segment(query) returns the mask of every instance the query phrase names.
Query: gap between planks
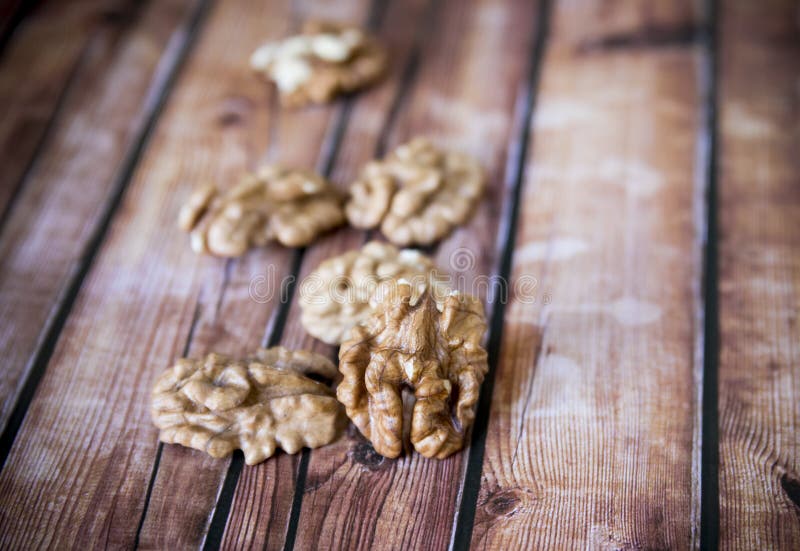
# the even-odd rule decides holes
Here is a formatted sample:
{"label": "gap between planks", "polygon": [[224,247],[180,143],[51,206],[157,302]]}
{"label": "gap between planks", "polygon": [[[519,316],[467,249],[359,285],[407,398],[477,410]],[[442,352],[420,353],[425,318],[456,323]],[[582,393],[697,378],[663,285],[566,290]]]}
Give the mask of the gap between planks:
{"label": "gap between planks", "polygon": [[[6,203],[0,214],[0,233],[2,233],[10,217],[13,207],[15,206],[25,184],[33,170],[52,133],[53,129],[62,117],[65,104],[76,81],[77,77],[85,66],[88,52],[91,45],[91,39],[84,44],[59,93],[50,116],[33,148],[30,158],[23,169],[13,188],[8,194]],[[0,50],[0,56],[4,53]]]}
{"label": "gap between planks", "polygon": [[[431,0],[426,8],[427,14],[424,19],[429,24],[421,25],[414,38],[412,50],[404,67],[396,93],[391,102],[388,115],[380,130],[375,146],[374,158],[382,158],[387,151],[389,138],[409,91],[415,83],[420,63],[421,45],[431,31],[430,22],[434,20],[433,13],[438,8],[438,0]],[[310,450],[303,448],[298,468],[296,481],[284,545],[284,551],[294,550],[310,460]],[[372,31],[379,26],[386,11],[386,5],[389,0],[380,0],[380,14],[375,17],[371,16],[369,26]],[[374,237],[375,230],[369,230],[364,233],[363,243],[367,242]],[[296,274],[299,277],[301,267],[298,263]],[[288,302],[285,309],[287,316],[289,312]],[[231,501],[234,496],[231,492]]]}
{"label": "gap between planks", "polygon": [[[220,548],[233,502],[235,492],[244,464],[243,454],[238,450],[233,455],[219,492],[206,535],[202,546],[204,550],[214,550]],[[323,176],[328,178],[333,170],[343,137],[350,119],[355,98],[346,98],[338,110],[322,145],[317,170]],[[290,283],[286,290],[287,300],[281,301],[266,330],[263,345],[268,348],[278,344],[282,336],[305,253],[306,247],[293,251],[292,262],[289,272]],[[285,545],[290,549],[293,545],[302,497],[302,491],[298,493],[297,489],[303,487],[308,465],[308,451],[304,449],[301,453]],[[369,30],[374,32],[380,23],[385,12],[388,0],[372,0],[366,25]],[[137,535],[137,541],[147,513],[146,503]],[[151,475],[150,486],[154,483],[158,468],[155,466]],[[391,125],[395,111],[394,105],[386,126]],[[191,334],[185,348],[188,350],[191,339]]]}
{"label": "gap between planks", "polygon": [[717,0],[704,0],[705,29],[702,38],[702,75],[704,120],[701,132],[704,208],[702,229],[698,228],[699,238],[704,240],[702,284],[703,332],[701,336],[703,353],[700,411],[700,527],[699,542],[694,538],[693,544],[702,549],[716,549],[719,545],[720,517],[719,484],[719,441],[718,380],[720,345],[719,335],[718,274],[718,248],[717,195],[718,170],[717,166],[718,150],[718,7]]}
{"label": "gap between planks", "polygon": [[18,26],[22,21],[36,6],[37,1],[14,0],[13,2],[5,1],[2,7],[3,15],[2,20],[0,20],[0,58],[5,53],[5,49]]}
{"label": "gap between planks", "polygon": [[506,202],[507,208],[501,215],[502,229],[499,233],[498,248],[501,252],[497,273],[499,274],[492,293],[494,305],[490,322],[487,348],[489,365],[489,370],[482,386],[468,453],[466,472],[462,486],[461,496],[451,540],[451,550],[469,549],[473,530],[483,464],[489,415],[504,323],[505,303],[501,298],[508,295],[508,279],[511,273],[519,212],[519,204],[525,180],[525,171],[528,160],[529,144],[532,140],[531,122],[535,109],[542,65],[547,44],[552,6],[552,0],[540,0],[537,17],[536,38],[532,49],[526,85],[522,98],[523,106],[515,123],[519,125],[519,138],[510,146],[506,171],[510,200]]}
{"label": "gap between planks", "polygon": [[134,138],[117,172],[101,214],[76,264],[68,277],[63,291],[57,298],[53,308],[45,323],[34,353],[29,361],[26,379],[8,422],[0,438],[0,471],[4,467],[18,432],[39,384],[44,375],[60,335],[80,290],[120,205],[138,162],[148,143],[156,123],[198,34],[207,13],[211,0],[199,0],[198,5],[177,35],[173,36],[157,71],[150,95],[145,102],[144,110],[146,114],[141,129]]}
{"label": "gap between planks", "polygon": [[[708,141],[705,174],[706,197],[705,228],[707,239],[704,255],[703,289],[705,306],[703,386],[701,505],[701,546],[712,545],[719,539],[719,503],[717,491],[718,428],[716,424],[718,344],[716,191],[717,161],[716,65],[717,61],[716,0],[707,0],[709,19],[705,47],[704,71],[708,80],[705,130]],[[0,464],[4,464],[17,431],[48,362],[61,329],[125,191],[133,171],[198,32],[210,4],[210,0],[203,0],[195,11],[169,65],[168,73],[148,111],[147,121],[126,156],[101,219],[88,244],[78,267],[70,278],[66,293],[59,300],[55,313],[48,321],[42,342],[33,360],[33,366],[8,426],[0,441]],[[489,345],[491,368],[482,392],[468,460],[467,473],[452,546],[459,549],[468,547],[477,498],[485,443],[486,422],[503,321],[503,305],[496,305],[491,321]],[[501,234],[503,243],[499,274],[508,276],[512,260],[518,202],[524,175],[529,127],[527,123],[522,126],[520,139],[509,153],[508,164],[514,167],[511,180],[513,199],[506,214],[508,222]],[[544,0],[540,7],[539,34],[534,48],[523,111],[523,121],[529,121],[535,106],[536,91],[550,8],[550,0]],[[336,121],[331,151],[323,154],[323,171],[330,172],[347,119],[345,113]],[[287,303],[281,305],[268,341],[274,343],[280,336],[288,307]],[[293,260],[292,274],[298,274],[303,252],[298,250]],[[399,110],[403,94],[402,86],[393,106]],[[295,497],[302,496],[301,478],[299,474]],[[300,470],[308,463],[305,451],[300,464]],[[387,129],[378,145],[385,148]],[[224,487],[235,469],[232,462]],[[235,479],[230,490],[229,508],[235,486]],[[241,455],[233,458],[240,463],[236,478],[241,470]],[[225,493],[223,487],[214,516]],[[225,526],[226,513],[221,526],[220,539]],[[409,67],[418,62],[413,54]],[[158,466],[156,458],[151,485]],[[502,289],[494,288],[495,298]],[[296,520],[294,503],[291,517]],[[287,549],[292,535],[290,526]],[[414,74],[415,68],[409,68],[408,73]]]}

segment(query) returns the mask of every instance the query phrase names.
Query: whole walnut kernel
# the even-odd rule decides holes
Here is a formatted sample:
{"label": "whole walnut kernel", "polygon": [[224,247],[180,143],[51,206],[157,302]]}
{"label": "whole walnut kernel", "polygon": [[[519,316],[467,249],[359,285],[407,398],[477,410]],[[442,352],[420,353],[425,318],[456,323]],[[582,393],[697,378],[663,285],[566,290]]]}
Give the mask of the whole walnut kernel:
{"label": "whole walnut kernel", "polygon": [[416,399],[411,416],[410,440],[416,450],[425,457],[446,458],[462,448],[466,434],[474,419],[474,406],[479,396],[480,386],[488,369],[486,352],[481,345],[486,326],[482,303],[474,297],[458,293],[451,294],[439,308],[427,292],[414,304],[412,287],[402,282],[393,281],[383,284],[376,292],[374,313],[367,321],[356,326],[339,350],[339,368],[344,378],[337,389],[337,397],[344,404],[348,416],[381,455],[393,458],[399,456],[403,448],[403,407],[402,388],[412,389]]}
{"label": "whole walnut kernel", "polygon": [[151,412],[154,423],[160,430],[160,440],[165,443],[175,443],[203,451],[214,457],[225,457],[237,449],[243,450],[247,465],[256,464],[273,455],[278,445],[288,453],[296,453],[304,446],[313,448],[330,443],[337,438],[343,428],[345,418],[332,390],[325,385],[308,378],[305,374],[315,374],[331,379],[339,375],[333,363],[321,355],[303,351],[293,352],[281,347],[257,350],[254,357],[239,361],[214,352],[199,360],[181,359],[157,380],[153,392]]}
{"label": "whole walnut kernel", "polygon": [[277,166],[265,166],[254,174],[247,174],[238,185],[225,192],[209,185],[198,188],[191,196],[179,213],[178,224],[181,229],[191,232],[191,244],[194,251],[225,257],[240,256],[253,246],[262,246],[274,239],[286,246],[295,247],[308,245],[320,234],[344,223],[340,196],[326,180],[311,171],[288,169]]}
{"label": "whole walnut kernel", "polygon": [[379,228],[391,242],[401,246],[413,244],[428,245],[444,237],[469,217],[483,191],[485,182],[484,172],[477,161],[464,154],[441,151],[425,138],[416,138],[410,142],[397,148],[384,160],[371,162],[366,165],[357,181],[351,186],[349,199],[345,207],[347,218],[354,227],[365,229]]}
{"label": "whole walnut kernel", "polygon": [[384,74],[387,66],[387,52],[377,40],[357,27],[333,22],[311,21],[305,24],[302,34],[290,37],[282,41],[264,44],[253,53],[250,59],[250,66],[277,85],[282,104],[292,108],[312,103],[326,103],[334,99],[337,95],[350,93],[374,83]]}
{"label": "whole walnut kernel", "polygon": [[438,297],[446,296],[448,289],[436,279],[440,275],[431,259],[418,251],[409,249],[399,250],[390,244],[377,241],[366,243],[360,250],[353,250],[326,260],[313,272],[306,277],[301,285],[299,302],[302,310],[301,322],[309,334],[329,344],[339,344],[345,339],[352,327],[370,315],[370,298],[380,283],[390,279],[403,279],[411,283],[418,296],[430,287]]}

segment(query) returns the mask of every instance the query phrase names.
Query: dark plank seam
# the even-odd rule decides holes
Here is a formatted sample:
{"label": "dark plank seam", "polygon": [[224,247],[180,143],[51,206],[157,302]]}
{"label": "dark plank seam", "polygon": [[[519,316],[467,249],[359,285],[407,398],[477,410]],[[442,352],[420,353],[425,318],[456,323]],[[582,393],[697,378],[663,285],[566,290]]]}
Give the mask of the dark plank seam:
{"label": "dark plank seam", "polygon": [[10,8],[12,12],[0,31],[0,58],[1,60],[10,41],[16,30],[21,23],[33,10],[38,5],[39,1],[35,0],[28,1],[24,0],[18,0],[16,4]]}
{"label": "dark plank seam", "polygon": [[[14,187],[0,216],[0,234],[1,234],[11,214],[13,208],[21,195],[27,181],[33,172],[41,154],[47,144],[54,129],[63,116],[63,110],[77,80],[77,76],[86,65],[93,44],[103,32],[102,29],[92,32],[81,49],[73,66],[70,70],[63,87],[59,93],[50,115],[33,150],[30,158]],[[113,33],[114,39],[114,47],[120,38],[128,32],[134,31],[137,23],[145,7],[145,3],[141,2],[134,5],[133,9]],[[2,56],[2,46],[0,46],[0,56]],[[30,6],[26,9],[30,11]]]}
{"label": "dark plank seam", "polygon": [[[155,88],[151,102],[146,102],[144,124],[133,140],[114,180],[109,197],[102,209],[102,214],[75,266],[44,325],[39,344],[26,369],[27,377],[5,429],[0,437],[0,470],[4,467],[14,441],[38,386],[45,373],[59,337],[77,298],[84,280],[101,248],[102,242],[121,203],[128,185],[171,91],[174,85],[208,11],[210,0],[200,0],[198,6],[179,34],[176,43],[174,56],[167,61],[166,77]],[[170,52],[166,51],[164,60],[170,58]]]}
{"label": "dark plank seam", "polygon": [[[216,502],[202,548],[206,550],[215,550],[220,548],[232,505],[235,493],[244,463],[244,457],[240,451],[236,451],[232,457]],[[269,347],[277,345],[281,339],[290,308],[292,298],[306,248],[300,248],[293,252],[290,270],[285,289],[281,290],[281,300],[265,331],[264,346]],[[332,123],[321,147],[317,171],[326,177],[330,177],[352,110],[354,98],[346,98]],[[384,0],[373,0],[367,26],[374,30],[377,20],[384,11]],[[304,480],[307,469],[307,450],[303,450],[298,468],[297,480]],[[303,469],[304,459],[306,468]]]}
{"label": "dark plank seam", "polygon": [[0,216],[0,234],[2,233],[10,217],[12,210],[20,196],[25,183],[33,172],[36,163],[49,140],[54,128],[61,117],[67,100],[77,80],[77,76],[86,65],[90,48],[93,40],[89,39],[84,45],[59,94],[50,116],[43,129],[41,134],[23,171],[16,183]]}
{"label": "dark plank seam", "polygon": [[[163,451],[164,444],[159,441],[155,458],[146,490],[144,502],[134,539],[133,549],[139,549],[140,538],[151,499],[153,490]],[[193,340],[194,336],[202,311],[202,301],[198,299],[196,302],[192,319],[182,352],[182,357],[187,357],[190,345]]]}
{"label": "dark plank seam", "polygon": [[[375,157],[382,157],[386,151],[390,134],[395,125],[409,91],[414,85],[420,67],[421,46],[431,30],[431,25],[422,25],[414,38],[411,52],[401,75],[397,90],[392,100],[387,117],[380,131],[375,147]],[[287,531],[284,543],[284,551],[292,551],[295,545],[310,460],[310,450],[304,449],[300,458]],[[378,9],[378,2],[373,6],[375,11],[370,18],[370,28],[374,31],[379,26],[381,17],[385,11],[385,1],[380,3],[380,13]],[[434,19],[433,14],[438,5],[437,0],[431,0],[426,9],[427,13],[424,20],[430,23]],[[368,241],[374,233],[374,230],[365,232],[364,242]]]}
{"label": "dark plank seam", "polygon": [[701,434],[700,549],[716,549],[719,543],[720,513],[718,472],[719,468],[718,384],[719,354],[718,258],[717,186],[718,170],[718,26],[717,19],[719,12],[716,0],[705,0],[706,30],[704,37],[704,53],[702,61],[704,112],[705,163],[704,167],[706,223],[702,281],[704,298],[703,373]]}
{"label": "dark plank seam", "polygon": [[525,101],[519,139],[510,146],[507,176],[510,197],[505,206],[503,220],[507,220],[503,231],[499,231],[501,253],[497,272],[499,276],[495,281],[492,294],[493,306],[487,348],[489,360],[489,370],[480,394],[475,424],[473,428],[461,498],[450,549],[460,550],[469,548],[473,529],[481,478],[492,395],[501,345],[505,310],[508,295],[508,280],[512,268],[520,201],[523,191],[529,146],[532,142],[531,121],[536,106],[541,70],[547,43],[551,5],[550,0],[541,0],[538,9],[536,25],[536,38],[532,49],[524,95]]}
{"label": "dark plank seam", "polygon": [[[239,478],[244,464],[243,454],[237,450],[232,458],[217,499],[203,546],[204,550],[219,549],[225,530]],[[293,251],[289,273],[280,295],[280,302],[266,330],[262,345],[266,347],[276,346],[280,342],[289,312],[291,301],[306,248],[300,248]],[[351,112],[352,100],[348,98],[338,111],[335,121],[331,122],[330,130],[323,144],[317,169],[324,177],[329,177]]]}

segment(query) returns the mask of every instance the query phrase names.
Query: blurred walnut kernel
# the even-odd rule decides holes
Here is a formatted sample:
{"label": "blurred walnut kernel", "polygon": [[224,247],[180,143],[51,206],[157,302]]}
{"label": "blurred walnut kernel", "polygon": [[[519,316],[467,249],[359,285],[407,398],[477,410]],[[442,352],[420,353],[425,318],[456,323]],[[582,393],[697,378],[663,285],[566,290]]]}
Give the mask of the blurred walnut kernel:
{"label": "blurred walnut kernel", "polygon": [[344,223],[340,196],[326,180],[310,171],[286,169],[276,166],[266,166],[254,174],[247,174],[238,185],[224,193],[210,185],[201,187],[194,192],[179,213],[178,225],[186,231],[191,231],[191,244],[194,251],[225,257],[241,256],[251,247],[264,245],[270,241],[275,240],[286,246],[294,247],[308,245],[320,234]]}
{"label": "blurred walnut kernel", "polygon": [[414,244],[429,245],[449,234],[455,227],[465,222],[473,210],[484,188],[484,173],[477,161],[464,154],[441,151],[425,138],[417,138],[397,148],[384,160],[371,162],[366,165],[357,181],[351,187],[349,200],[345,207],[348,220],[357,228],[369,229],[378,227],[389,240],[402,247]]}
{"label": "blurred walnut kernel", "polygon": [[253,53],[250,59],[250,66],[277,85],[283,105],[294,107],[314,103],[327,103],[338,95],[353,92],[374,83],[384,74],[387,64],[386,50],[373,38],[357,27],[331,22],[311,21],[304,26],[303,33],[278,42],[264,44]]}
{"label": "blurred walnut kernel", "polygon": [[347,414],[379,454],[393,458],[399,456],[403,449],[403,428],[404,420],[402,388],[411,388],[416,399],[411,414],[410,440],[416,450],[426,457],[445,458],[461,449],[466,435],[474,419],[474,406],[477,401],[481,384],[488,369],[486,352],[481,345],[486,326],[482,303],[474,297],[453,292],[439,307],[427,292],[414,304],[412,287],[401,281],[392,280],[381,285],[374,296],[375,310],[370,318],[353,329],[348,340],[342,343],[339,354],[340,370],[344,377],[337,389],[337,396],[345,406]]}
{"label": "blurred walnut kernel", "polygon": [[303,447],[315,448],[329,443],[338,437],[344,425],[344,416],[332,390],[325,385],[308,378],[306,374],[316,374],[329,379],[337,376],[336,367],[324,356],[304,351],[293,352],[281,347],[258,350],[253,357],[240,361],[214,352],[199,360],[181,359],[158,379],[153,390],[151,413],[154,423],[160,430],[160,440],[165,443],[176,443],[205,452],[214,457],[225,457],[237,449],[243,450],[247,465],[256,464],[273,455],[278,445],[288,453],[295,453]]}
{"label": "blurred walnut kernel", "polygon": [[409,249],[399,250],[390,244],[373,241],[360,248],[326,260],[304,280],[300,288],[301,322],[309,334],[329,344],[339,344],[346,338],[352,327],[369,316],[370,312],[369,300],[378,285],[383,281],[401,278],[409,282],[417,296],[430,288],[438,298],[446,296],[448,290],[443,283],[438,282],[435,265],[429,258],[418,251]]}

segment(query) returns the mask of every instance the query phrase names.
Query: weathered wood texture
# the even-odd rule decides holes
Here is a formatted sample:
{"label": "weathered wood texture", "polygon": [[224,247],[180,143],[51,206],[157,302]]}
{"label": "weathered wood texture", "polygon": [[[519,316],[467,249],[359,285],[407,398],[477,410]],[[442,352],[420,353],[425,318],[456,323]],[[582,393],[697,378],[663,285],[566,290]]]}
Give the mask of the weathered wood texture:
{"label": "weathered wood texture", "polygon": [[[447,270],[457,270],[450,260],[455,253],[463,279],[453,282],[469,290],[477,274],[492,274],[496,267],[495,241],[504,195],[506,153],[519,133],[513,124],[518,93],[525,86],[537,5],[524,6],[513,2],[441,2],[429,7],[419,2],[423,24],[417,73],[403,92],[396,120],[388,128],[388,149],[418,134],[428,135],[440,144],[476,155],[486,167],[490,186],[474,218],[444,242],[437,252],[438,263]],[[393,548],[399,544],[413,548],[446,548],[450,540],[462,481],[465,455],[456,455],[445,461],[427,460],[414,453],[394,462],[380,458],[357,432],[351,429],[347,437],[329,447],[312,451],[296,535],[296,548]],[[241,475],[230,522],[237,535],[225,541],[239,544],[245,527],[258,535],[267,523],[246,524],[245,519],[260,519],[257,511],[264,503],[262,487],[267,473],[248,469]],[[350,161],[369,159],[378,134],[360,139],[362,121],[376,118],[363,113],[358,105],[345,144],[360,144],[361,153],[345,157],[335,173],[351,180],[360,166]],[[350,231],[339,239],[324,242],[309,251],[300,274],[305,275],[323,259],[364,243],[365,235]],[[290,346],[312,347],[334,353],[333,349],[315,344],[299,324],[299,311],[291,308],[283,342]],[[419,18],[420,13],[406,13],[406,4],[392,2],[385,20],[393,27],[400,21]],[[488,75],[492,75],[492,87],[483,86]],[[499,57],[505,60],[499,67],[495,62]]]}
{"label": "weathered wood texture", "polygon": [[[185,86],[188,91],[204,84],[214,74],[206,64],[215,57],[212,52],[220,43],[229,44],[228,61],[238,58],[235,78],[218,92],[223,101],[246,110],[237,114],[236,132],[249,140],[232,143],[217,159],[241,170],[249,164],[242,158],[244,144],[265,159],[280,162],[289,166],[313,167],[325,160],[326,148],[341,121],[341,106],[295,110],[281,110],[271,93],[268,103],[263,99],[269,88],[243,67],[251,52],[264,41],[278,39],[296,31],[305,19],[335,16],[345,20],[364,21],[371,5],[363,0],[338,3],[336,13],[326,12],[324,4],[279,1],[267,3],[247,1],[219,3],[210,17],[207,31],[198,47],[197,66],[189,68]],[[280,289],[283,279],[291,275],[293,252],[278,245],[249,253],[243,259],[229,261],[222,274],[223,261],[217,261],[216,277],[205,286],[200,305],[200,315],[188,346],[188,355],[197,356],[213,351],[240,355],[251,352],[267,340],[281,302]],[[163,450],[150,501],[140,536],[140,544],[145,547],[196,547],[202,543],[230,462],[215,460],[198,451],[168,445]],[[265,473],[267,483],[259,488],[260,512],[269,519],[266,527],[249,537],[263,538],[264,543],[282,542],[288,520],[297,458],[280,453],[276,457],[256,467]],[[267,128],[252,126],[246,121],[257,111],[270,113]],[[195,123],[195,128],[210,137],[220,132],[214,125],[199,129]],[[246,24],[253,18],[264,23],[259,25]],[[186,503],[187,492],[193,495],[191,503]]]}
{"label": "weathered wood texture", "polygon": [[[271,101],[266,87],[247,71],[247,53],[260,40],[254,27],[246,44],[241,31],[253,17],[248,3],[219,2],[207,27],[213,38],[199,43],[156,129],[93,268],[85,282],[0,478],[3,546],[68,545],[86,547],[106,545],[132,547],[156,455],[158,434],[149,421],[149,391],[157,374],[183,353],[196,311],[213,313],[225,271],[221,262],[197,256],[189,250],[187,238],[175,229],[175,215],[192,186],[214,177],[222,182],[234,181],[244,168],[254,166],[268,139],[271,119],[268,109],[256,108]],[[174,539],[186,532],[196,539],[202,536],[201,527],[185,525],[166,534]],[[239,330],[249,322],[248,316],[261,317],[259,306],[236,313],[241,325],[228,330]],[[246,269],[257,274],[268,264],[254,255]],[[263,331],[264,317],[253,321],[255,332]],[[271,250],[276,263],[286,252]],[[153,5],[163,19],[163,5]]]}
{"label": "weathered wood texture", "polygon": [[[693,28],[694,16],[687,8],[661,14],[647,13],[645,3],[564,2],[556,5],[534,118],[532,143],[521,204],[500,359],[497,368],[472,544],[476,549],[600,548],[687,548],[693,536],[692,503],[699,498],[691,480],[695,407],[694,363],[700,248],[693,217],[696,205],[695,154],[700,102],[696,74],[698,50],[680,29]],[[670,41],[655,40],[656,35],[673,37]]]}
{"label": "weathered wood texture", "polygon": [[[6,44],[16,27],[15,23],[22,19],[25,13],[25,3],[21,0],[6,0],[0,4],[0,48]],[[0,49],[0,54],[3,52]]]}
{"label": "weathered wood texture", "polygon": [[796,2],[774,1],[759,4],[736,0],[720,3],[719,127],[719,271],[720,361],[719,365],[720,495],[720,547],[727,549],[797,549],[800,544],[800,331],[797,314],[800,307],[800,185],[800,111],[798,107],[798,84],[800,77],[800,37]]}
{"label": "weathered wood texture", "polygon": [[[377,154],[382,147],[380,141],[392,124],[392,117],[413,75],[409,71],[415,64],[412,53],[418,38],[423,31],[414,23],[426,13],[429,3],[425,0],[416,0],[412,2],[393,1],[382,7],[380,3],[373,6],[378,25],[376,32],[390,49],[391,67],[387,78],[377,87],[359,96],[353,106],[332,168],[331,179],[344,191],[363,165]],[[286,540],[288,516],[294,495],[299,456],[288,456],[281,454],[276,461],[244,468],[238,481],[224,532],[223,547],[228,548],[250,547],[272,549],[283,548]],[[304,255],[299,277],[299,282],[324,259],[350,249],[359,247],[365,240],[365,233],[351,228],[343,228],[309,247]],[[336,349],[310,337],[300,325],[298,303],[293,300],[279,344],[291,348],[313,350],[336,358]],[[309,527],[304,523],[298,537]],[[306,547],[298,541],[298,549]]]}
{"label": "weathered wood texture", "polygon": [[[4,167],[0,180],[0,212],[4,212],[32,159],[59,104],[59,99],[68,88],[70,77],[78,68],[79,62],[88,42],[102,29],[109,27],[100,16],[102,9],[102,2],[87,2],[69,9],[64,3],[51,2],[24,20],[14,32],[14,38],[3,51],[0,67],[0,158]],[[0,30],[3,34],[13,23],[17,10],[23,9],[21,5],[6,3]],[[50,47],[40,48],[46,42]]]}
{"label": "weathered wood texture", "polygon": [[[86,253],[91,238],[105,212],[116,185],[115,179],[146,125],[181,46],[184,29],[195,3],[188,0],[171,0],[156,6],[139,6],[136,2],[112,6],[89,3],[71,10],[61,3],[43,10],[20,28],[0,71],[0,105],[7,111],[0,124],[3,164],[0,203],[7,200],[28,165],[32,165],[0,235],[0,318],[13,321],[0,328],[0,346],[4,351],[4,373],[0,383],[0,429],[4,428],[37,352]],[[36,148],[47,125],[51,126],[42,148]],[[57,118],[51,122],[56,103],[60,103]],[[37,149],[35,163],[30,159]]]}
{"label": "weathered wood texture", "polygon": [[[210,535],[225,547],[282,548],[293,541],[296,548],[446,548],[470,499],[461,504],[465,473],[481,478],[472,530],[456,539],[479,549],[558,548],[685,548],[698,546],[700,497],[698,382],[702,382],[702,282],[703,140],[700,22],[696,2],[554,2],[533,119],[524,120],[540,4],[513,0],[350,0],[334,3],[293,0],[177,0],[143,3],[44,2],[22,21],[0,58],[0,140],[4,169],[0,185],[0,346],[5,354],[0,389],[0,428],[5,426],[45,335],[60,328],[59,312],[70,311],[0,476],[0,548],[196,548],[206,543],[215,507],[225,512]],[[224,185],[266,160],[326,170],[344,190],[366,161],[417,134],[477,156],[489,171],[489,189],[473,219],[432,250],[440,266],[461,276],[453,284],[487,299],[491,275],[498,275],[524,129],[530,129],[507,305],[487,304],[505,315],[486,432],[477,433],[479,447],[440,462],[412,454],[392,462],[378,456],[354,428],[332,446],[243,468],[179,446],[160,446],[148,413],[153,380],[177,357],[217,351],[241,355],[268,341],[336,356],[336,351],[305,334],[296,301],[282,304],[281,283],[299,266],[299,281],[327,257],[359,246],[374,235],[344,227],[300,253],[274,245],[230,261],[195,256],[175,224],[176,211],[194,186],[212,179]],[[720,1],[718,202],[719,236],[719,329],[720,543],[723,548],[796,548],[800,539],[798,288],[800,274],[797,86],[800,39],[793,2]],[[393,54],[387,81],[347,102],[295,111],[280,109],[273,91],[248,71],[247,57],[260,42],[292,33],[309,17],[364,21],[370,17]],[[188,43],[193,48],[132,174],[124,170],[153,119],[167,82]],[[98,250],[91,241],[109,212],[115,214]],[[203,12],[196,42],[187,33],[187,23]],[[227,475],[233,492],[220,495]]]}

